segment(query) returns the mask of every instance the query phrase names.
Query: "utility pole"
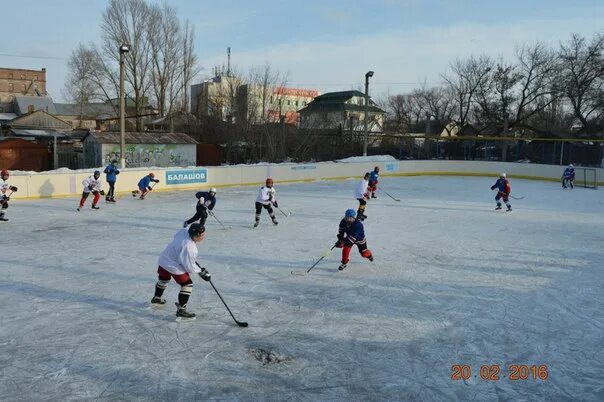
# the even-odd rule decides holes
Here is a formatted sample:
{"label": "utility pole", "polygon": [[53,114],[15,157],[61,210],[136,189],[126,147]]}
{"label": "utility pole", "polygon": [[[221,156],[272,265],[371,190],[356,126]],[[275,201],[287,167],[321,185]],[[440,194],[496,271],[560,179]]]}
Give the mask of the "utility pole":
{"label": "utility pole", "polygon": [[368,140],[368,121],[369,107],[368,103],[369,97],[368,92],[369,82],[369,78],[374,75],[374,71],[370,71],[365,74],[365,90],[364,125],[364,137],[363,156],[367,156]]}

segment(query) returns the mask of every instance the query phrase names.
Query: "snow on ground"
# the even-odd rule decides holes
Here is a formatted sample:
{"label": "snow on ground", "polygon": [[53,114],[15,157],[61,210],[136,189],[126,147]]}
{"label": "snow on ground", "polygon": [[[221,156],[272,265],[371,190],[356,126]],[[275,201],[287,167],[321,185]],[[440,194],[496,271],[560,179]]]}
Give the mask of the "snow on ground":
{"label": "snow on ground", "polygon": [[[14,201],[9,210],[10,221],[2,223],[0,235],[0,400],[171,400],[224,399],[255,400],[604,400],[604,270],[604,198],[601,191],[582,189],[562,191],[556,183],[512,180],[513,194],[527,198],[513,202],[513,213],[494,212],[492,178],[415,177],[382,179],[386,191],[403,199],[399,204],[382,194],[367,207],[366,233],[377,261],[370,263],[354,251],[348,271],[338,273],[339,250],[335,250],[306,277],[290,275],[291,270],[305,270],[332,245],[343,210],[356,205],[351,195],[355,180],[276,185],[281,207],[294,213],[287,219],[277,211],[279,226],[273,227],[264,212],[259,229],[251,229],[256,187],[220,189],[216,215],[232,229],[222,230],[210,216],[206,241],[200,247],[199,261],[212,272],[214,283],[240,321],[249,321],[249,328],[236,327],[212,288],[197,279],[189,307],[199,318],[189,323],[176,322],[174,305],[179,286],[172,282],[166,293],[168,304],[162,311],[148,308],[154,287],[157,255],[194,210],[193,192],[153,193],[144,201],[123,196],[116,205],[101,205],[101,210],[76,212],[76,198]],[[483,381],[478,369],[485,364],[500,364],[502,377],[511,364],[548,365],[549,379]],[[473,371],[468,381],[452,381],[452,365],[469,364]]]}

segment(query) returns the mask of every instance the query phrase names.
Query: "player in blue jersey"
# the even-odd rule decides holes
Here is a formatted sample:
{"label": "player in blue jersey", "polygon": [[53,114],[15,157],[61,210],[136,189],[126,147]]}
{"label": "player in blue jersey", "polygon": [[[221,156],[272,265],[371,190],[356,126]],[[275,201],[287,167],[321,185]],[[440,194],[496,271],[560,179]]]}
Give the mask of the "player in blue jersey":
{"label": "player in blue jersey", "polygon": [[208,215],[213,215],[212,211],[216,204],[216,188],[212,187],[208,192],[198,192],[194,195],[198,200],[196,207],[196,213],[193,217],[186,221],[184,223],[183,227],[185,227],[199,219],[199,224],[204,226],[207,219]]}
{"label": "player in blue jersey", "polygon": [[501,173],[500,178],[496,182],[491,188],[491,190],[497,189],[498,192],[495,198],[497,207],[494,209],[498,210],[502,209],[500,199],[504,198],[503,199],[507,207],[507,211],[512,211],[511,205],[509,201],[509,197],[511,192],[511,188],[509,180],[507,178],[506,173]]}
{"label": "player in blue jersey", "polygon": [[155,179],[155,176],[152,172],[142,178],[138,183],[138,189],[132,192],[133,198],[140,193],[140,200],[144,199],[147,194],[151,191],[153,187],[149,184],[152,182],[159,183],[159,179]]}
{"label": "player in blue jersey", "polygon": [[378,166],[375,166],[373,171],[370,172],[370,174],[368,184],[368,193],[370,193],[372,199],[373,198],[378,198],[375,194],[377,190],[377,186],[379,177],[379,173],[380,169]]}
{"label": "player in blue jersey", "polygon": [[337,247],[342,249],[342,257],[341,264],[338,269],[341,271],[345,269],[349,261],[349,257],[351,250],[354,245],[357,245],[360,255],[372,261],[374,260],[372,253],[367,247],[367,243],[362,222],[358,220],[356,212],[352,209],[348,209],[345,213],[345,217],[341,221],[339,225],[339,231],[337,236],[338,240],[335,245]]}
{"label": "player in blue jersey", "polygon": [[569,185],[572,190],[574,186],[575,173],[573,164],[569,164],[567,168],[565,168],[565,169],[562,176],[562,187],[566,189]]}

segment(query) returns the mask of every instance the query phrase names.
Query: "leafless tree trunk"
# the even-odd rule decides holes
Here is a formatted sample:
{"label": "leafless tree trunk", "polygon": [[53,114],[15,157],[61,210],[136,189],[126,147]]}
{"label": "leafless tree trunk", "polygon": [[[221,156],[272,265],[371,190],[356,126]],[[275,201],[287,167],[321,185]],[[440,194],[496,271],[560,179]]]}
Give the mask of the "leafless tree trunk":
{"label": "leafless tree trunk", "polygon": [[563,90],[572,108],[574,115],[586,128],[603,116],[604,111],[603,107],[604,75],[604,34],[596,33],[590,42],[574,33],[568,43],[561,45],[559,55],[563,77]]}
{"label": "leafless tree trunk", "polygon": [[107,59],[119,63],[119,49],[122,44],[128,44],[130,49],[125,58],[126,72],[126,78],[134,95],[129,97],[134,101],[136,113],[136,131],[142,131],[142,116],[144,108],[148,106],[148,94],[152,83],[150,71],[152,67],[151,44],[147,27],[151,18],[151,13],[149,7],[144,0],[110,0],[108,7],[103,13],[101,26],[103,41],[102,47],[104,55]]}
{"label": "leafless tree trunk", "polygon": [[489,78],[489,74],[492,68],[493,61],[486,56],[481,56],[477,58],[473,56],[466,60],[457,60],[450,65],[451,75],[442,75],[443,80],[453,96],[456,112],[452,114],[455,123],[461,130],[468,122],[471,117],[470,113],[475,102],[476,93],[480,87]]}

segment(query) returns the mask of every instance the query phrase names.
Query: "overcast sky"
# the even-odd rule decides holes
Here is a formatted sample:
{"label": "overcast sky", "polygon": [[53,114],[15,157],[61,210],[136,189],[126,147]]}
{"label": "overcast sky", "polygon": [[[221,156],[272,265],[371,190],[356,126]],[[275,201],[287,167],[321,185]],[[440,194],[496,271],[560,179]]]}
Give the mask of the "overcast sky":
{"label": "overcast sky", "polygon": [[[269,62],[277,69],[288,74],[288,86],[317,89],[323,92],[361,88],[366,70],[375,70],[371,86],[373,95],[405,93],[423,81],[436,85],[441,82],[440,76],[455,58],[484,53],[496,57],[511,58],[517,45],[538,40],[557,46],[574,32],[588,36],[604,31],[604,0],[508,0],[504,1],[436,0],[333,0],[269,1],[247,0],[219,1],[169,0],[183,20],[188,19],[195,25],[196,33],[195,45],[202,70],[197,80],[210,77],[213,66],[226,63],[226,47],[232,47],[232,63],[242,70]],[[2,2],[4,39],[0,45],[0,67],[47,69],[48,91],[56,101],[62,101],[67,58],[79,42],[99,41],[101,15],[107,4],[104,0],[31,0],[27,2]]]}

